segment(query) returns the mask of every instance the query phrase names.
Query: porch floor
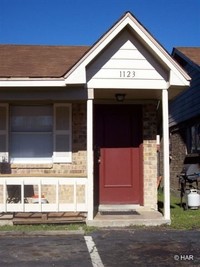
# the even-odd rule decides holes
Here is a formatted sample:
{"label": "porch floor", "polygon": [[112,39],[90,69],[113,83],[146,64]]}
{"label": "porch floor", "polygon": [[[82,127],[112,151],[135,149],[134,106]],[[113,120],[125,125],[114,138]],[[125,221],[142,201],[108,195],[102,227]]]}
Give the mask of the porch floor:
{"label": "porch floor", "polygon": [[135,211],[139,214],[124,215],[120,214],[116,215],[102,215],[102,213],[98,212],[94,218],[94,220],[87,220],[86,222],[88,226],[103,227],[124,227],[136,225],[154,226],[159,225],[165,224],[169,224],[170,222],[169,220],[165,220],[163,216],[159,211],[151,210],[142,210],[140,209]]}

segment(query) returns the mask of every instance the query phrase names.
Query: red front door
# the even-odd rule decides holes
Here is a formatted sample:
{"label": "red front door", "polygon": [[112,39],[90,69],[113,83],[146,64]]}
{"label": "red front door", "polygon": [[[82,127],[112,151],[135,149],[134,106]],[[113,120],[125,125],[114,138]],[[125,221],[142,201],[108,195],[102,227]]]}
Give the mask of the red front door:
{"label": "red front door", "polygon": [[96,127],[95,125],[96,132],[95,136],[96,152],[98,149],[98,156],[95,158],[98,160],[99,180],[99,204],[141,204],[142,200],[142,181],[140,163],[140,149],[142,141],[142,108],[138,105],[96,105],[95,110],[95,119]]}

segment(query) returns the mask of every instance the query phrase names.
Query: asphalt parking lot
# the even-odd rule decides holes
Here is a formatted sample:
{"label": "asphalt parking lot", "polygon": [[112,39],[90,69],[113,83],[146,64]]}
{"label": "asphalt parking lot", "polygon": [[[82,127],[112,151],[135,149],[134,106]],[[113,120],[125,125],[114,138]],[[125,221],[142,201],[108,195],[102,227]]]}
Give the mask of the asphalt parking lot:
{"label": "asphalt parking lot", "polygon": [[71,232],[37,233],[0,233],[0,266],[31,267],[61,266],[78,267],[122,267],[145,266],[200,266],[200,231],[195,230],[191,231],[160,230],[132,229],[119,229],[114,230],[108,229],[99,230],[86,235],[82,232],[70,233]]}

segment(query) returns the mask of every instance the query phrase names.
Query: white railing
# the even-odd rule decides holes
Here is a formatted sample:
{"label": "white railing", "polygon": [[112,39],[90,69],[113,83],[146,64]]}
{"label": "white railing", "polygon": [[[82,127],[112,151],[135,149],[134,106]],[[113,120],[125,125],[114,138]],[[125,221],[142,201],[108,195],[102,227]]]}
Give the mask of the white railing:
{"label": "white railing", "polygon": [[[31,177],[17,177],[13,178],[9,177],[0,178],[0,212],[75,212],[80,211],[87,212],[87,178],[71,178]],[[31,197],[30,193],[27,197],[27,186],[31,187],[34,194]],[[61,194],[61,187],[65,186],[65,190],[63,189]],[[43,196],[44,187],[47,192]],[[16,195],[15,188],[17,188],[17,197]],[[37,196],[34,195],[36,191]]]}

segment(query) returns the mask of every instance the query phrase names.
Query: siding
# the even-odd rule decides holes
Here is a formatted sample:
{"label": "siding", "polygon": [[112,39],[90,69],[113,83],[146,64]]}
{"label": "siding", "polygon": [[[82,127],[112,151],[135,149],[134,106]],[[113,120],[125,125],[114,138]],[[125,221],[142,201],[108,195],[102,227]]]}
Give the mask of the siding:
{"label": "siding", "polygon": [[146,86],[150,83],[158,84],[162,84],[166,83],[168,77],[167,73],[148,51],[144,48],[140,42],[127,30],[126,30],[115,38],[113,42],[88,66],[87,71],[87,81],[90,87],[100,88],[101,84],[106,84],[108,88],[116,88],[121,87],[134,88],[134,87],[142,88]]}
{"label": "siding", "polygon": [[191,86],[185,91],[178,96],[174,101],[170,103],[169,110],[169,126],[171,127],[176,125],[177,124],[197,116],[200,115],[200,104],[199,106],[200,100],[200,68],[187,64],[184,68],[192,79],[191,84]]}

